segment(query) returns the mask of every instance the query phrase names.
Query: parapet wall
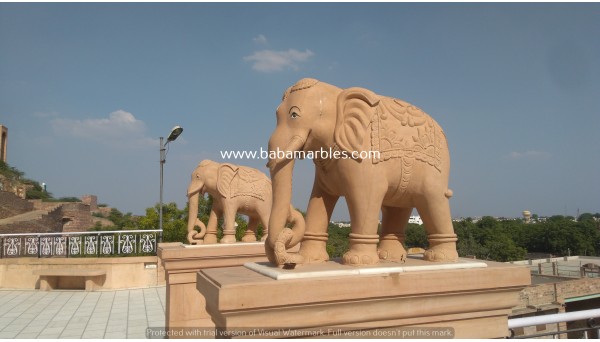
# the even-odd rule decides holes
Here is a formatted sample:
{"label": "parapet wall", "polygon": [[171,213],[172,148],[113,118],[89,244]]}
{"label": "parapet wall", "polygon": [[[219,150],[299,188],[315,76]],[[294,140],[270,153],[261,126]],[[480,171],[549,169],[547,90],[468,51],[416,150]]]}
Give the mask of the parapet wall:
{"label": "parapet wall", "polygon": [[119,289],[165,285],[164,269],[158,257],[154,256],[146,257],[89,258],[16,258],[0,259],[0,288],[31,289],[39,289],[39,277],[33,274],[34,270],[57,269],[101,269],[106,270],[106,278],[100,289]]}

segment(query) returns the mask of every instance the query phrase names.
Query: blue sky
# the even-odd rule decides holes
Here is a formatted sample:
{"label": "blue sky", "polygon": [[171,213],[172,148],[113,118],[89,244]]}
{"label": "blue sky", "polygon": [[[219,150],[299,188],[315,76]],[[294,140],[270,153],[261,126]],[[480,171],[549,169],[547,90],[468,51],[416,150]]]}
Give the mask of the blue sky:
{"label": "blue sky", "polygon": [[[542,215],[600,212],[600,5],[593,3],[576,4],[448,4],[444,3],[328,4],[309,3],[295,4],[131,4],[109,3],[96,4],[0,3],[0,123],[9,128],[8,163],[45,184],[56,197],[96,194],[101,202],[138,215],[159,201],[158,136],[166,136],[174,125],[185,127],[182,136],[170,146],[165,167],[165,201],[186,205],[185,193],[191,172],[202,159],[221,160],[219,150],[264,149],[275,126],[274,113],[284,90],[302,77],[313,77],[341,87],[359,86],[410,102],[424,109],[442,125],[449,140],[452,163],[450,185],[454,192],[451,204],[454,217],[487,215],[517,217],[524,209]],[[295,167],[293,204],[305,209],[313,180],[313,164],[305,159]],[[348,219],[346,205],[340,201],[333,219]],[[246,160],[242,162],[268,173],[264,160]]]}

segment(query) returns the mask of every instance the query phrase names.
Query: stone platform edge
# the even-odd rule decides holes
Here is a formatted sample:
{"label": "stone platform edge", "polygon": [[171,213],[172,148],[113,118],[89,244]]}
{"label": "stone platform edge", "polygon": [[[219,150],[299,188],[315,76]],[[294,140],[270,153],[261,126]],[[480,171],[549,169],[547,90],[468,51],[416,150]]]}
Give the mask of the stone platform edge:
{"label": "stone platform edge", "polygon": [[461,258],[456,262],[436,263],[438,262],[428,262],[419,257],[409,257],[407,261],[403,264],[390,262],[385,262],[375,265],[358,267],[343,265],[338,260],[334,260],[318,264],[314,264],[302,265],[294,269],[284,269],[274,266],[267,262],[249,262],[244,264],[244,267],[275,280],[304,279],[322,277],[334,277],[364,275],[382,275],[398,273],[426,271],[447,270],[479,268],[484,268],[488,266],[485,262]]}

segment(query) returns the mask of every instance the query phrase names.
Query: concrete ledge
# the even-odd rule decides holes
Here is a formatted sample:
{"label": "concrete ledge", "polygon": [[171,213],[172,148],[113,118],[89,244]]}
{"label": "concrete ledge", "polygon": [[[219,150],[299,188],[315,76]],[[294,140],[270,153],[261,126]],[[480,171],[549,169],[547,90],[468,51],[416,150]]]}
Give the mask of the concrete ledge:
{"label": "concrete ledge", "polygon": [[[261,329],[267,337],[269,332],[284,329],[301,330],[321,328],[326,331],[331,328],[341,328],[354,331],[367,331],[415,327],[454,329],[454,338],[499,338],[508,336],[507,318],[512,308],[517,305],[519,292],[530,283],[529,268],[485,261],[486,267],[375,274],[317,277],[299,279],[275,280],[244,267],[214,268],[200,271],[197,275],[197,289],[206,299],[206,307],[219,332],[225,333],[242,329]],[[418,265],[420,260],[409,259],[404,267]]]}

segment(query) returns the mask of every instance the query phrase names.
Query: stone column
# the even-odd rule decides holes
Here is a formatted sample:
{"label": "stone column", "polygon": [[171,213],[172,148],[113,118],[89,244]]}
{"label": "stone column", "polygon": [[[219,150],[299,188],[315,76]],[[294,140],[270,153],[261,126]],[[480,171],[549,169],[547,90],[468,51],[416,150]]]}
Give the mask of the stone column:
{"label": "stone column", "polygon": [[165,270],[166,286],[166,329],[189,328],[195,328],[199,327],[210,328],[215,326],[206,310],[206,305],[204,296],[196,290],[196,275],[198,271],[213,268],[223,268],[242,265],[247,262],[256,262],[267,261],[265,253],[264,242],[255,242],[253,243],[217,244],[199,245],[185,245],[181,243],[165,243],[159,244],[158,255],[162,262]]}

